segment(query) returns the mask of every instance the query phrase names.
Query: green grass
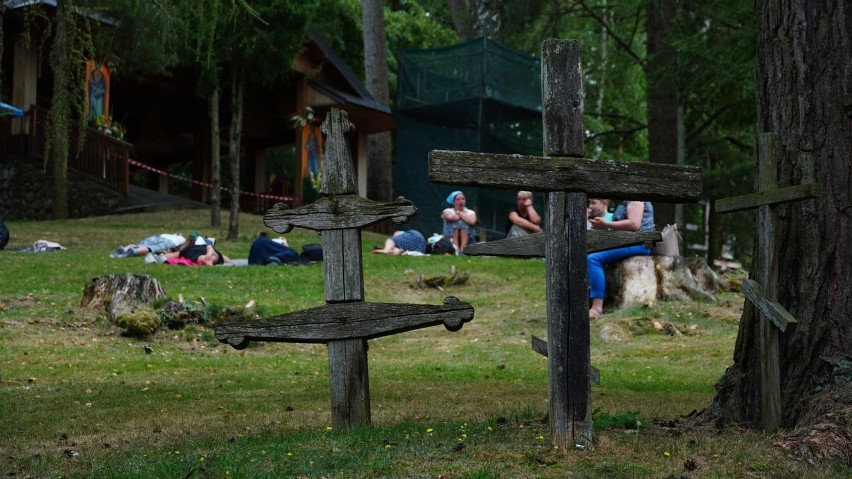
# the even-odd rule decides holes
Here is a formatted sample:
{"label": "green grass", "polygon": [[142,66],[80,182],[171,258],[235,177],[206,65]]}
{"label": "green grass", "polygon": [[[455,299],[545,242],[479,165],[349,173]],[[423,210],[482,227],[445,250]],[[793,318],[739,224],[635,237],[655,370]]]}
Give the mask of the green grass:
{"label": "green grass", "polygon": [[[596,440],[587,450],[554,451],[547,438],[547,360],[530,350],[530,336],[546,337],[543,261],[456,257],[390,257],[368,253],[384,239],[368,232],[363,235],[365,294],[367,301],[439,304],[446,295],[454,295],[476,307],[475,319],[453,334],[438,326],[370,341],[369,363],[372,427],[348,432],[331,430],[327,357],[324,345],[260,343],[240,352],[218,343],[209,329],[198,325],[175,331],[165,330],[142,340],[125,337],[104,319],[80,306],[84,284],[101,275],[128,272],[153,275],[170,297],[204,301],[218,309],[255,301],[265,316],[323,305],[323,265],[272,267],[193,268],[146,264],[140,258],[109,259],[110,250],[154,233],[196,231],[219,238],[217,246],[232,258],[245,258],[256,232],[267,230],[258,216],[242,215],[240,239],[226,242],[224,230],[210,230],[208,212],[177,211],[59,221],[7,223],[13,237],[0,261],[0,473],[15,478],[284,477],[441,477],[445,478],[564,477],[821,477],[849,477],[849,469],[793,462],[772,444],[779,436],[741,430],[720,430],[682,420],[677,428],[666,427],[681,416],[711,405],[715,383],[731,361],[742,299],[732,293],[713,303],[671,303],[611,312],[592,324],[592,362],[601,372],[601,384],[593,387],[593,407],[611,416],[635,411],[641,424],[637,432],[614,428],[595,430]],[[417,276],[445,274],[453,267],[471,272],[469,284],[440,291],[408,287]],[[56,240],[69,250],[42,254],[14,252],[38,239]],[[650,326],[652,320],[669,322],[694,334],[675,337],[662,335]],[[293,246],[320,241],[316,233],[298,230],[286,236]],[[616,332],[619,339],[602,341],[600,331]]]}

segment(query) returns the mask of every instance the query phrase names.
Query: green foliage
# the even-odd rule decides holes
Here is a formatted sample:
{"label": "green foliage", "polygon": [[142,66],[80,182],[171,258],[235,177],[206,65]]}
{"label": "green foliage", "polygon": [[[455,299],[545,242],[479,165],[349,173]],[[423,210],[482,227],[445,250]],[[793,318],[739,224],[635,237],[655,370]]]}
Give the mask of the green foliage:
{"label": "green foliage", "polygon": [[593,421],[595,429],[609,429],[613,428],[618,429],[638,429],[641,424],[638,418],[639,413],[635,411],[627,412],[621,412],[615,415],[606,412],[596,408],[593,412]]}
{"label": "green foliage", "polygon": [[114,324],[124,329],[127,336],[142,338],[149,336],[157,331],[161,327],[162,322],[158,314],[150,310],[141,308],[135,310],[119,314],[113,320]]}

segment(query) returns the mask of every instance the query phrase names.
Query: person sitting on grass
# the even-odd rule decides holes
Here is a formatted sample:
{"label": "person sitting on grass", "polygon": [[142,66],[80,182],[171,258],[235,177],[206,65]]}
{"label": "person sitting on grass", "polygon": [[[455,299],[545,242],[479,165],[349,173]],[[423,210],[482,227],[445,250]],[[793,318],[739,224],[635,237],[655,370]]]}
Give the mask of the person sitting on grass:
{"label": "person sitting on grass", "polygon": [[138,243],[119,247],[110,254],[110,258],[122,258],[134,256],[143,256],[150,253],[155,254],[176,251],[186,240],[180,233],[174,234],[163,234],[150,236],[145,238]]}
{"label": "person sitting on grass", "polygon": [[460,191],[454,191],[446,198],[446,202],[452,206],[443,210],[442,217],[444,223],[442,234],[447,238],[451,240],[458,254],[462,253],[465,247],[471,242],[475,240],[476,233],[475,226],[477,222],[477,216],[475,212],[466,207],[466,196]]}
{"label": "person sitting on grass", "polygon": [[540,226],[541,220],[540,216],[533,206],[533,193],[529,191],[519,191],[517,194],[517,203],[515,208],[509,212],[508,218],[510,227],[507,232],[507,238],[525,236],[530,234],[539,233],[543,231]]}
{"label": "person sitting on grass", "polygon": [[378,248],[373,249],[372,253],[379,254],[400,255],[406,252],[412,252],[425,254],[426,246],[426,240],[422,233],[416,230],[409,230],[405,231],[397,231],[390,237],[385,240],[385,244],[383,248]]}

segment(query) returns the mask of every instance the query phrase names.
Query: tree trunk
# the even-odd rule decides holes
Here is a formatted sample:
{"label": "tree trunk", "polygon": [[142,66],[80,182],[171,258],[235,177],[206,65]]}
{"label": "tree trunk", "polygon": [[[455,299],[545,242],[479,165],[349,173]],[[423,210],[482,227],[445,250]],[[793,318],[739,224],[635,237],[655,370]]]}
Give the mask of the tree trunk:
{"label": "tree trunk", "polygon": [[240,147],[242,128],[244,85],[244,75],[238,65],[234,65],[232,75],[232,96],[229,159],[232,182],[230,193],[231,197],[231,204],[227,240],[233,240],[237,238],[239,229],[240,195]]}
{"label": "tree trunk", "polygon": [[[650,0],[647,5],[647,48],[648,62],[646,67],[647,89],[649,161],[655,163],[676,164],[678,157],[678,135],[680,111],[677,75],[677,54],[674,47],[674,38],[673,25],[676,20],[679,0]],[[673,204],[658,202],[654,204],[656,222],[659,227],[675,223],[675,209]],[[680,228],[685,228],[681,223]]]}
{"label": "tree trunk", "polygon": [[[810,425],[832,423],[848,428],[852,410],[852,214],[852,198],[850,194],[852,146],[852,36],[852,8],[844,2],[824,0],[794,0],[787,2],[755,1],[759,35],[756,58],[758,110],[758,132],[776,132],[780,151],[777,173],[779,187],[815,181],[823,187],[820,198],[775,206],[778,216],[778,300],[800,323],[780,335],[781,427],[807,429]],[[758,327],[748,306],[741,320],[733,363],[719,383],[711,415],[721,423],[757,424],[761,416],[758,353]],[[843,447],[850,450],[848,432]]]}
{"label": "tree trunk", "polygon": [[454,27],[460,42],[468,41],[471,37],[470,30],[471,19],[470,21],[469,3],[468,0],[448,0],[448,6],[452,19]]}
{"label": "tree trunk", "polygon": [[484,37],[499,41],[503,23],[503,4],[502,0],[470,0],[469,7],[471,22],[471,27],[474,37]]}
{"label": "tree trunk", "polygon": [[219,120],[219,86],[217,82],[213,88],[208,99],[209,107],[211,143],[210,159],[211,163],[211,181],[212,185],[210,198],[211,208],[211,227],[217,228],[221,226],[221,170]]}
{"label": "tree trunk", "polygon": [[[379,103],[385,106],[389,105],[389,94],[388,69],[385,39],[383,2],[379,0],[362,0],[363,35],[365,64],[365,76],[367,89]],[[390,201],[392,197],[392,149],[390,132],[384,132],[368,136],[368,183],[367,194],[368,198],[378,201]]]}
{"label": "tree trunk", "polygon": [[69,69],[69,24],[72,20],[68,17],[75,14],[67,12],[63,1],[57,2],[55,45],[50,56],[50,62],[54,72],[54,88],[52,105],[48,115],[50,149],[46,152],[50,162],[52,179],[52,211],[54,219],[65,219],[69,217],[67,169],[70,144],[69,137],[70,133],[69,120],[71,113],[70,105],[75,94],[74,90],[71,86],[72,80],[72,73]]}

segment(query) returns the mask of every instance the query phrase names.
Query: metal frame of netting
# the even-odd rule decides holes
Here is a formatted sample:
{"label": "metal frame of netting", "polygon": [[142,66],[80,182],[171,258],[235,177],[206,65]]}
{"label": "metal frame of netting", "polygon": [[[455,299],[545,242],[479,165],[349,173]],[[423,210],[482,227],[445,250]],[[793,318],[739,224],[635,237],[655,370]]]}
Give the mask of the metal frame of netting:
{"label": "metal frame of netting", "polygon": [[[419,50],[401,50],[397,56],[399,62],[396,107],[396,159],[394,179],[395,193],[414,202],[419,212],[402,228],[419,230],[427,236],[442,230],[441,211],[448,206],[443,199],[457,187],[430,183],[427,177],[427,156],[430,150],[461,150],[494,153],[537,155],[542,153],[541,92],[541,69],[539,60],[529,55],[504,47],[489,39],[480,38],[452,46]],[[468,207],[477,210],[479,238],[496,239],[505,236],[508,212],[514,207],[516,192],[486,188],[464,187]],[[540,212],[544,197],[537,194],[535,200]]]}

